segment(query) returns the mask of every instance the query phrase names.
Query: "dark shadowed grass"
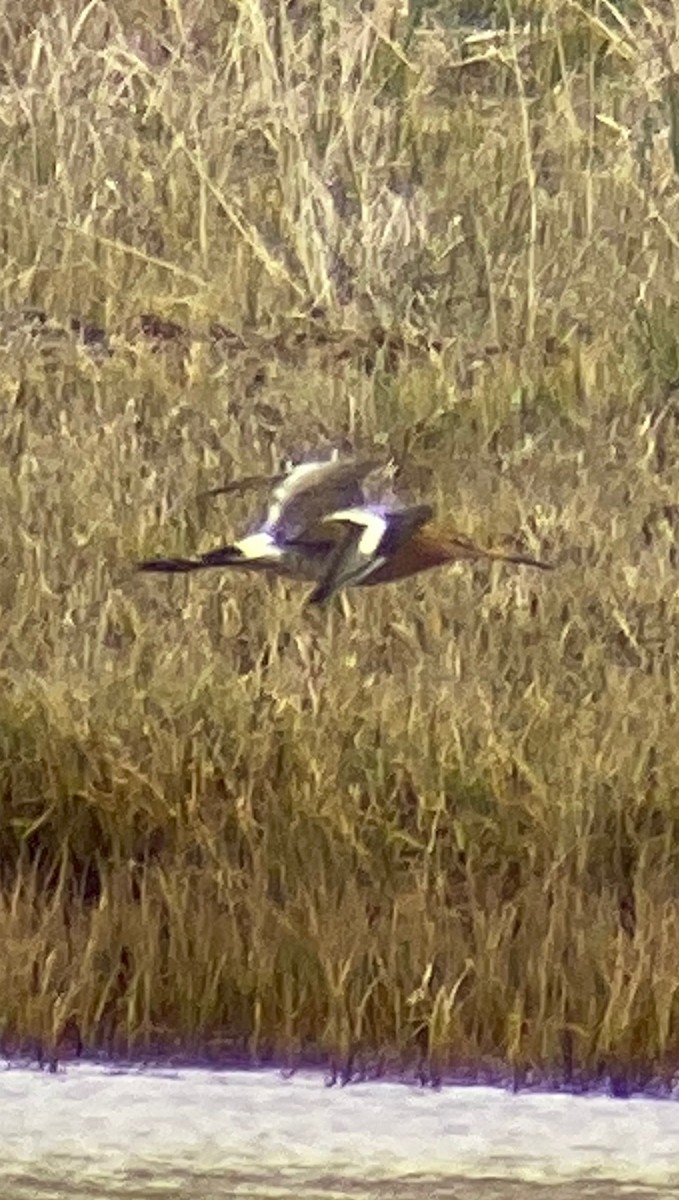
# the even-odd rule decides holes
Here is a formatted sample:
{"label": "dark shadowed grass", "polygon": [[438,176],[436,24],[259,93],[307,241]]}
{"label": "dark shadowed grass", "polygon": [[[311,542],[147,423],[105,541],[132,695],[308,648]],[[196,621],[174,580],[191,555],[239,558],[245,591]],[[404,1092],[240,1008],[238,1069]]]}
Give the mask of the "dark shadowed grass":
{"label": "dark shadowed grass", "polygon": [[[51,1055],[71,1047],[333,1062],[343,1069],[416,1066],[426,1075],[501,1067],[571,1079],[670,1077],[679,1056],[677,641],[677,194],[669,65],[654,10],[545,4],[530,28],[518,13],[485,39],[434,7],[409,17],[379,4],[372,14],[324,3],[287,10],[251,3],[227,11],[209,1],[187,5],[30,5],[3,17],[0,92],[2,295],[0,350],[0,673],[0,1036],[7,1051],[34,1046]],[[467,534],[550,558],[559,569],[549,577],[501,567],[455,568],[350,598],[327,612],[304,611],[305,588],[238,574],[186,579],[136,576],[135,559],[206,550],[250,523],[257,497],[199,498],[203,489],[330,448],[395,457],[404,494],[431,500]]]}

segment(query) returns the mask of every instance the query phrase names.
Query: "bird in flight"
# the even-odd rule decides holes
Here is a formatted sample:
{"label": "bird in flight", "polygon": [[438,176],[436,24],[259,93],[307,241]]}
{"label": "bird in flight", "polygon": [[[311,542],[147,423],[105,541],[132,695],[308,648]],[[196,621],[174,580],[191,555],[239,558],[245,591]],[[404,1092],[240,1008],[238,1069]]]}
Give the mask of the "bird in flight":
{"label": "bird in flight", "polygon": [[263,522],[243,537],[230,544],[189,559],[152,559],[138,563],[138,569],[147,572],[189,572],[216,567],[262,569],[304,580],[318,580],[323,576],[327,563],[341,536],[339,527],[333,529],[326,521],[327,515],[347,507],[360,506],[366,502],[363,480],[379,466],[376,461],[333,460],[294,465],[285,473],[271,477],[252,476],[211,490],[204,495],[232,494],[263,485],[273,485],[269,505]]}
{"label": "bird in flight", "polygon": [[434,521],[434,509],[429,505],[372,504],[365,495],[364,482],[381,465],[371,460],[334,460],[302,463],[275,477],[252,477],[210,490],[209,495],[238,492],[253,486],[273,485],[265,520],[250,533],[230,544],[192,558],[151,559],[138,563],[139,571],[183,573],[218,567],[261,569],[315,583],[308,603],[319,605],[347,586],[370,586],[402,579],[437,566],[460,561],[495,560],[549,570],[552,565],[523,554],[479,546],[464,535]]}
{"label": "bird in flight", "polygon": [[466,536],[435,520],[432,507],[426,503],[398,509],[376,505],[363,505],[328,514],[325,523],[342,525],[348,531],[328,562],[327,568],[309,598],[309,603],[321,603],[346,586],[369,586],[396,581],[435,567],[462,561],[491,560],[549,570],[553,569],[551,564],[528,555],[480,546]]}

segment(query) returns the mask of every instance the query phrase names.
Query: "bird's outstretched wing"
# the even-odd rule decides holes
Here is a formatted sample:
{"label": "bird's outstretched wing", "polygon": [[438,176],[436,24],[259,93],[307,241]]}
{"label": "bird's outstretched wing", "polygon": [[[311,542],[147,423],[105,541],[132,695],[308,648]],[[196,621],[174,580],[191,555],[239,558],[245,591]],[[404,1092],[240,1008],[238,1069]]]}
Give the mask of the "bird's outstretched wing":
{"label": "bird's outstretched wing", "polygon": [[240,494],[248,490],[267,487],[271,489],[271,498],[261,528],[275,534],[280,543],[319,542],[336,541],[336,533],[319,527],[328,513],[339,509],[362,505],[365,501],[363,482],[368,475],[379,468],[381,464],[374,460],[345,460],[331,459],[326,461],[312,461],[297,464],[285,472],[271,476],[249,476],[201,493],[204,498],[225,494]]}
{"label": "bird's outstretched wing", "polygon": [[275,529],[281,542],[326,540],[332,535],[324,521],[328,514],[341,509],[365,504],[363,482],[380,464],[372,460],[333,460],[300,464],[274,489],[265,524],[267,528]]}
{"label": "bird's outstretched wing", "polygon": [[265,489],[280,486],[286,478],[286,474],[282,472],[275,475],[256,475],[239,478],[228,483],[204,490],[197,494],[199,499],[212,497],[225,494],[239,495],[250,490]]}

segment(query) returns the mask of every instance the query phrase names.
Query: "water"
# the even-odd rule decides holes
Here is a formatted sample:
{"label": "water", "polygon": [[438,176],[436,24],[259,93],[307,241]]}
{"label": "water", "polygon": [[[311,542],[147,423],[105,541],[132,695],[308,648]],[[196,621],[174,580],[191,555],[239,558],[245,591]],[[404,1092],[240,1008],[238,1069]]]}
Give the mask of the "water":
{"label": "water", "polygon": [[53,1074],[9,1066],[0,1073],[0,1193],[22,1200],[104,1200],[121,1195],[136,1200],[170,1195],[188,1200],[222,1200],[227,1197],[378,1200],[599,1200],[679,1197],[679,1104],[669,1100],[510,1093],[485,1087],[447,1087],[439,1091],[383,1082],[327,1088],[321,1075],[301,1072],[287,1079],[275,1071],[119,1070],[91,1064],[75,1064]]}

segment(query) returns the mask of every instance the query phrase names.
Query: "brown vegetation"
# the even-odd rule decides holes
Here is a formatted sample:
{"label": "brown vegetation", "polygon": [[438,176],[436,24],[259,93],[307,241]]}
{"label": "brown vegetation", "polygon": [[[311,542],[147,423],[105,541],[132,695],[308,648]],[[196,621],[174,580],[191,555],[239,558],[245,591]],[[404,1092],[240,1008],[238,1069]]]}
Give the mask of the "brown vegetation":
{"label": "brown vegetation", "polygon": [[[664,9],[543,1],[529,31],[516,21],[489,38],[457,27],[446,10],[366,10],[328,0],[109,4],[65,1],[8,7],[0,31],[0,218],[3,312],[0,331],[0,739],[0,1036],[7,1051],[36,1044],[50,1054],[73,1042],[129,1053],[162,1050],[403,1066],[417,1062],[425,1073],[495,1064],[571,1077],[670,1075],[679,1057],[679,769],[676,582],[679,487],[679,159],[670,16]],[[496,537],[559,565],[551,575],[484,565],[439,570],[405,584],[350,594],[348,611],[304,612],[305,587],[245,575],[148,579],[131,568],[143,556],[192,553],[244,529],[252,499],[195,500],[201,489],[330,447],[401,461],[401,486],[487,545]]]}

